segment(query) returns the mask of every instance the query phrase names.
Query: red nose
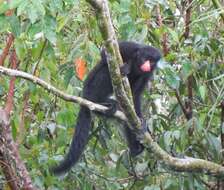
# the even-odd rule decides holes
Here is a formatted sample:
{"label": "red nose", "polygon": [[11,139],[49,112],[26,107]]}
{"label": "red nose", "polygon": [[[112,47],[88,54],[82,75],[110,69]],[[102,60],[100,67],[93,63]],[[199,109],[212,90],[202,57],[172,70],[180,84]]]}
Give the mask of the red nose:
{"label": "red nose", "polygon": [[140,67],[143,72],[147,72],[151,71],[151,68],[150,61],[148,60],[144,62]]}

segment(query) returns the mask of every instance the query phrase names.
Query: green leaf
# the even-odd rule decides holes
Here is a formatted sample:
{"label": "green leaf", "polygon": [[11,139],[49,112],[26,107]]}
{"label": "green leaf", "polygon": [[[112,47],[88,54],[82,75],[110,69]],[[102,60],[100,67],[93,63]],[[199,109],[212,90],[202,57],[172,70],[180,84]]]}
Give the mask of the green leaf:
{"label": "green leaf", "polygon": [[45,9],[41,0],[32,0],[32,3],[35,10],[37,10],[39,16],[44,16],[45,14]]}
{"label": "green leaf", "polygon": [[13,16],[7,17],[7,19],[10,25],[12,33],[14,34],[14,36],[18,37],[19,36],[21,32],[21,28],[19,18],[14,15]]}
{"label": "green leaf", "polygon": [[67,88],[72,78],[75,76],[74,69],[70,69],[66,70],[66,71],[64,75],[64,83]]}
{"label": "green leaf", "polygon": [[37,9],[36,10],[33,4],[30,4],[29,7],[29,11],[27,11],[28,16],[32,24],[34,24],[35,23],[38,18],[39,20],[38,16]]}
{"label": "green leaf", "polygon": [[120,3],[120,11],[123,13],[125,13],[129,11],[130,5],[130,0],[121,0]]}
{"label": "green leaf", "polygon": [[28,8],[30,3],[28,2],[30,1],[22,1],[19,5],[17,9],[17,15],[19,16],[26,13],[27,9]]}
{"label": "green leaf", "polygon": [[26,58],[27,52],[26,46],[23,40],[17,38],[17,40],[16,38],[14,45],[15,43],[15,47],[17,55],[21,61],[24,60],[25,56]]}
{"label": "green leaf", "polygon": [[169,86],[174,89],[178,89],[180,84],[180,79],[176,72],[175,71],[172,67],[167,67],[163,70],[165,78],[165,79]]}
{"label": "green leaf", "polygon": [[73,62],[73,60],[80,51],[82,49],[81,46],[82,46],[86,39],[86,34],[80,34],[73,43],[72,45],[73,47],[69,55],[68,56],[67,61],[69,62]]}
{"label": "green leaf", "polygon": [[14,1],[10,1],[9,7],[11,8],[9,9],[14,9],[20,6],[21,3],[23,3],[23,0],[12,0]]}
{"label": "green leaf", "polygon": [[176,43],[179,43],[179,37],[177,32],[170,28],[167,28],[168,32],[171,37],[172,41]]}
{"label": "green leaf", "polygon": [[199,87],[199,92],[201,97],[203,101],[205,101],[206,95],[206,86],[202,85]]}
{"label": "green leaf", "polygon": [[125,16],[121,17],[120,22],[121,25],[125,25],[131,23],[132,23],[132,18],[128,15],[123,15]]}
{"label": "green leaf", "polygon": [[173,130],[172,136],[177,140],[181,139],[180,138],[180,131],[179,130],[175,130],[174,132]]}
{"label": "green leaf", "polygon": [[41,71],[40,76],[43,80],[47,81],[51,81],[51,72],[48,68],[44,67]]}
{"label": "green leaf", "polygon": [[182,70],[183,76],[185,79],[189,77],[187,76],[190,76],[192,73],[192,64],[188,62],[189,63],[184,63],[182,67]]}
{"label": "green leaf", "polygon": [[28,37],[36,39],[37,37],[36,38],[37,35],[42,36],[43,36],[43,30],[42,32],[43,28],[41,27],[43,27],[41,23],[38,22],[29,26],[29,29],[27,33]]}
{"label": "green leaf", "polygon": [[141,163],[137,163],[136,167],[135,168],[137,173],[143,173],[148,167],[148,162],[145,162]]}
{"label": "green leaf", "polygon": [[58,18],[58,22],[57,26],[58,24],[56,31],[59,32],[62,30],[62,29],[67,23],[69,19],[68,15],[64,15],[66,16],[62,16]]}
{"label": "green leaf", "polygon": [[73,111],[74,110],[70,110],[66,109],[67,110],[61,110],[61,111],[57,113],[56,120],[58,123],[66,126],[70,126],[76,122],[74,120],[77,118],[73,116],[75,115]]}
{"label": "green leaf", "polygon": [[171,137],[172,133],[170,131],[166,131],[163,138],[164,142],[165,149],[168,150],[170,149],[171,139],[172,141]]}
{"label": "green leaf", "polygon": [[3,3],[0,2],[0,14],[2,14],[6,12],[6,11],[10,9],[9,7],[9,3],[8,5],[7,1],[3,1]]}
{"label": "green leaf", "polygon": [[148,34],[148,27],[145,25],[143,25],[143,27],[141,31],[136,37],[137,38],[139,42],[144,42],[144,41],[146,38]]}
{"label": "green leaf", "polygon": [[45,16],[42,20],[43,31],[45,36],[51,43],[55,45],[56,43],[56,22],[55,18],[54,18],[50,16]]}
{"label": "green leaf", "polygon": [[20,15],[27,14],[29,19],[30,19],[30,20],[33,25],[36,21],[41,19],[45,14],[45,9],[40,0],[32,0],[30,1],[25,1],[21,2],[19,6],[18,7],[17,14]]}
{"label": "green leaf", "polygon": [[8,30],[9,24],[6,16],[0,15],[0,32],[6,32]]}
{"label": "green leaf", "polygon": [[43,39],[42,41],[35,42],[37,43],[35,44],[34,45],[31,50],[32,58],[33,56],[34,60],[38,59],[41,53],[44,43]]}
{"label": "green leaf", "polygon": [[208,133],[206,137],[210,148],[209,147],[210,151],[212,151],[213,154],[212,154],[215,159],[218,159],[220,155],[220,150],[222,149],[220,141],[220,139],[216,136],[210,133]]}
{"label": "green leaf", "polygon": [[0,84],[0,96],[2,96],[4,92],[3,88]]}

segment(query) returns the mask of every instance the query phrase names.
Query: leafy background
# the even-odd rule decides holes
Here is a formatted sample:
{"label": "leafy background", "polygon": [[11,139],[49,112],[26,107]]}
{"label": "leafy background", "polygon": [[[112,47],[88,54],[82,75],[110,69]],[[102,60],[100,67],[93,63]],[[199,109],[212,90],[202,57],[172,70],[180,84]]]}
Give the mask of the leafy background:
{"label": "leafy background", "polygon": [[[151,1],[127,0],[110,0],[110,7],[114,26],[119,40],[132,40],[152,45],[162,50],[162,37],[166,32],[169,51],[154,78],[151,89],[145,91],[143,109],[153,136],[160,146],[173,155],[180,157],[186,155],[214,161],[221,164],[223,160],[220,133],[224,129],[220,127],[220,110],[219,106],[224,96],[224,56],[224,28],[219,14],[222,10],[214,8],[212,1],[206,0],[192,1],[192,11],[190,29],[190,35],[188,39],[182,38],[185,29],[184,24],[185,1],[175,0],[171,1],[155,0]],[[106,121],[101,118],[94,117],[91,139],[80,162],[67,174],[59,178],[51,175],[48,170],[52,166],[60,161],[68,148],[73,132],[79,106],[72,103],[66,102],[35,85],[19,78],[16,82],[15,97],[15,107],[11,120],[14,138],[20,142],[20,153],[29,171],[35,185],[41,189],[105,189],[110,190],[119,189],[168,190],[191,189],[204,190],[217,181],[213,177],[198,173],[177,173],[165,167],[150,153],[145,152],[135,160],[130,160],[127,150],[127,146],[121,134],[122,130],[117,121],[112,120]],[[5,45],[6,38],[8,32],[12,32],[15,37],[14,46],[20,62],[19,69],[32,74],[36,69],[35,75],[50,83],[69,94],[80,95],[83,83],[78,76],[75,67],[76,59],[80,59],[87,64],[86,76],[91,69],[100,59],[100,49],[102,45],[102,39],[93,10],[85,1],[71,0],[14,0],[10,5],[0,0],[0,55]],[[187,101],[187,80],[189,76],[193,76],[193,118],[187,121],[175,96],[175,91],[178,91],[183,102]],[[0,106],[4,106],[8,91],[10,77],[0,76]],[[163,22],[161,27],[158,23],[158,4]],[[5,12],[10,9],[15,9],[15,13],[11,16],[6,16]],[[4,177],[0,175],[0,186],[4,186]],[[193,135],[189,135],[189,129],[193,129]],[[5,65],[10,64],[7,59]]]}

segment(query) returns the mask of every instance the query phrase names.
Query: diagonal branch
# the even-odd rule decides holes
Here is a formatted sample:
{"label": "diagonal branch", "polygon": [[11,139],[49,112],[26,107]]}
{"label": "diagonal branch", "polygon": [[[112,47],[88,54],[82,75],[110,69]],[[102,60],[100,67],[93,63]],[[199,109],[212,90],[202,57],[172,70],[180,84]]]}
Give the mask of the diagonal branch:
{"label": "diagonal branch", "polygon": [[[94,111],[105,112],[108,108],[99,104],[94,103],[88,100],[84,99],[80,97],[69,95],[60,90],[41,79],[39,78],[24,72],[16,70],[10,69],[0,66],[0,73],[4,74],[5,75],[19,77],[30,81],[40,86],[57,96],[67,101],[69,101],[74,102],[87,107],[91,110]],[[117,111],[114,115],[118,119],[126,121],[126,117],[125,116],[121,111]]]}

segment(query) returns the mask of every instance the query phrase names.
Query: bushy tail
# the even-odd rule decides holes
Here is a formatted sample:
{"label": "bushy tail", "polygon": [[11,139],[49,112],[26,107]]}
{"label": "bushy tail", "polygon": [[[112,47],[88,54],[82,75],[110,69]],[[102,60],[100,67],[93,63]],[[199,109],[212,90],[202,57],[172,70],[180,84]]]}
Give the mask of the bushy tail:
{"label": "bushy tail", "polygon": [[79,159],[88,141],[89,134],[91,122],[91,114],[89,109],[85,107],[81,106],[77,121],[77,126],[76,124],[75,132],[73,136],[72,142],[70,146],[69,150],[65,158],[59,165],[52,169],[52,172],[56,175],[58,175],[67,172],[72,166],[76,164],[76,163]]}

